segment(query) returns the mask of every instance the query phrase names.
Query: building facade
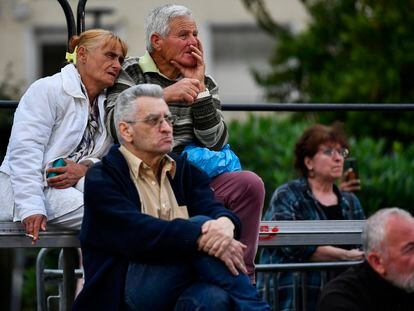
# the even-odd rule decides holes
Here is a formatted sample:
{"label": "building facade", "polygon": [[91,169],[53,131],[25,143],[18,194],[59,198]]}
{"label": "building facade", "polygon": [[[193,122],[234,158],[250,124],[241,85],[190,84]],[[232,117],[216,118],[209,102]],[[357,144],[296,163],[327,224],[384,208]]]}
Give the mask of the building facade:
{"label": "building facade", "polygon": [[[256,86],[250,72],[253,67],[264,71],[276,41],[256,26],[254,19],[244,6],[241,0],[183,0],[179,2],[154,0],[89,0],[86,4],[86,29],[100,27],[113,30],[129,43],[129,55],[140,56],[145,52],[144,37],[144,18],[151,8],[166,3],[176,3],[184,5],[191,9],[197,21],[201,38],[204,44],[207,72],[215,77],[219,85],[222,101],[230,103],[250,103],[263,101],[262,91]],[[66,20],[62,9],[57,0],[0,0],[0,41],[2,45],[0,61],[0,83],[5,80],[18,85],[21,93],[35,80],[41,77],[55,73],[63,65],[67,39]],[[306,13],[299,0],[268,0],[266,4],[274,19],[298,31],[305,27],[307,19]],[[68,0],[71,6],[76,19],[77,0]]]}

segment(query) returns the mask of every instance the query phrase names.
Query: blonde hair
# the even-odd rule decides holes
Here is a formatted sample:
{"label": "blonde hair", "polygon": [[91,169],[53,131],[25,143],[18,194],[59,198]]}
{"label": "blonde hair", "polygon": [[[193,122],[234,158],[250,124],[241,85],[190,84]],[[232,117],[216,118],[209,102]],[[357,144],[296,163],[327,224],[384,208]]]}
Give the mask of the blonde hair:
{"label": "blonde hair", "polygon": [[90,49],[95,47],[104,42],[104,46],[111,45],[116,46],[118,43],[121,47],[122,53],[124,57],[127,55],[128,48],[126,43],[121,38],[110,31],[102,29],[92,29],[84,32],[79,35],[72,36],[69,42],[69,50],[72,54],[77,46],[83,46]]}

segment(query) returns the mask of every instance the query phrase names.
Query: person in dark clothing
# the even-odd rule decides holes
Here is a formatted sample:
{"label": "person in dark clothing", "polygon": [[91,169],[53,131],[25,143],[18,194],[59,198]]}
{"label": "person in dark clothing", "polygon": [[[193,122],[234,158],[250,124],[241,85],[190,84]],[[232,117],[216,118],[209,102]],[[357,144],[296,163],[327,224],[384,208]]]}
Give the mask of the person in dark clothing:
{"label": "person in dark clothing", "polygon": [[[301,176],[278,187],[273,194],[268,208],[264,216],[264,220],[269,221],[281,220],[285,221],[312,220],[359,220],[365,218],[364,212],[358,199],[355,194],[341,191],[335,184],[342,175],[344,161],[349,153],[349,145],[341,124],[335,123],[331,126],[316,124],[306,129],[297,142],[294,150],[295,160],[295,166]],[[298,263],[346,260],[363,260],[363,252],[354,246],[342,247],[326,245],[318,246],[289,246],[273,248],[264,248],[261,252],[260,263],[264,264],[283,263]],[[277,291],[278,297],[277,303],[281,311],[315,311],[322,284],[322,276],[320,271],[313,270],[306,272],[302,287],[303,293],[307,298],[306,306],[296,305],[295,294],[298,290],[296,274],[290,271],[284,271],[277,273],[274,279],[269,282],[269,290]],[[258,274],[258,286],[259,292],[263,292],[265,288],[265,279],[263,274]],[[274,303],[271,297],[269,302]]]}
{"label": "person in dark clothing", "polygon": [[414,218],[407,212],[398,208],[386,208],[378,211],[368,219],[365,225],[362,237],[366,261],[358,266],[352,267],[335,279],[328,283],[322,293],[318,306],[318,311],[360,311],[364,310],[389,311],[408,311],[414,310]]}
{"label": "person in dark clothing", "polygon": [[84,257],[85,285],[75,302],[74,310],[256,310],[269,310],[269,306],[259,298],[257,291],[251,284],[243,260],[245,245],[235,239],[240,235],[240,221],[235,215],[216,200],[210,186],[208,176],[184,158],[175,154],[167,155],[171,150],[173,142],[172,127],[174,120],[163,98],[162,88],[157,85],[144,84],[127,89],[117,99],[122,102],[115,110],[117,133],[121,146],[115,144],[101,162],[89,169],[85,182],[85,213],[80,235],[82,250]]}
{"label": "person in dark clothing", "polygon": [[[153,8],[148,14],[145,21],[146,53],[140,57],[128,57],[123,64],[120,75],[114,86],[109,89],[105,110],[107,128],[115,138],[114,131],[114,120],[113,116],[117,98],[120,93],[131,86],[148,83],[160,85],[163,89],[164,98],[172,114],[180,119],[173,124],[174,136],[173,151],[179,153],[192,144],[209,150],[205,152],[218,152],[227,146],[229,135],[226,123],[222,115],[219,94],[219,87],[213,78],[206,73],[205,57],[202,40],[198,33],[197,23],[190,9],[182,5],[166,4]],[[251,171],[243,170],[225,172],[211,178],[210,187],[214,190],[215,197],[238,216],[242,224],[240,235],[240,241],[247,246],[244,255],[245,264],[252,283],[255,284],[255,258],[258,247],[259,225],[262,214],[265,195],[264,183],[258,175]],[[214,163],[213,159],[207,162]]]}

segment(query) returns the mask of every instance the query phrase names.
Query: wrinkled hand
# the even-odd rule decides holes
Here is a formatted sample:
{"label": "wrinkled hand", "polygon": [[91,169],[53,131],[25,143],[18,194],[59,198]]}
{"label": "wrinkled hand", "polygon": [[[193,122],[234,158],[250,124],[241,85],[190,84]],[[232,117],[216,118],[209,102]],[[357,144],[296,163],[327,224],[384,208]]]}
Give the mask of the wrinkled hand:
{"label": "wrinkled hand", "polygon": [[164,88],[164,98],[167,103],[174,102],[185,102],[188,104],[194,103],[200,91],[201,84],[199,80],[195,79],[187,78],[183,78],[172,85],[168,87]]}
{"label": "wrinkled hand", "polygon": [[39,241],[39,232],[40,230],[45,231],[46,229],[46,223],[47,221],[46,216],[40,214],[36,214],[28,217],[22,220],[22,223],[26,231],[26,233],[31,235],[32,236],[32,244],[35,244],[38,239]]}
{"label": "wrinkled hand", "polygon": [[209,254],[209,255],[218,257],[225,251],[227,247],[231,242],[234,236],[234,225],[230,219],[226,217],[221,217],[216,220],[210,220],[204,223],[202,227],[202,234],[198,242],[199,249]]}
{"label": "wrinkled hand", "polygon": [[205,66],[203,52],[203,48],[200,40],[197,38],[198,43],[198,47],[194,45],[190,45],[192,55],[196,60],[195,66],[191,67],[185,67],[177,62],[171,59],[171,64],[175,66],[181,73],[185,78],[197,79],[201,84],[200,90],[203,91],[205,90],[204,80],[205,74]]}
{"label": "wrinkled hand", "polygon": [[239,271],[247,275],[247,270],[244,262],[243,255],[245,248],[246,250],[246,245],[245,245],[238,241],[233,238],[230,243],[225,250],[221,255],[216,257],[223,261],[233,275],[239,275]]}
{"label": "wrinkled hand", "polygon": [[350,260],[348,261],[355,260],[362,260],[364,257],[364,252],[358,249],[353,249],[349,250],[345,250],[343,260]]}
{"label": "wrinkled hand", "polygon": [[57,167],[48,169],[47,172],[52,172],[60,174],[53,177],[48,178],[47,181],[49,186],[59,189],[63,189],[71,187],[75,185],[86,173],[89,168],[85,165],[81,164],[65,159],[66,166]]}

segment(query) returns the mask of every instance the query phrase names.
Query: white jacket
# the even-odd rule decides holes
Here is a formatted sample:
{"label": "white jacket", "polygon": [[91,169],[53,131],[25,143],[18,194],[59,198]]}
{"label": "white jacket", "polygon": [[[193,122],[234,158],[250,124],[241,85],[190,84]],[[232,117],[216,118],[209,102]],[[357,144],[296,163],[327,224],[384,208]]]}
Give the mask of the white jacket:
{"label": "white jacket", "polygon": [[[79,144],[87,126],[89,110],[89,100],[79,74],[75,66],[71,64],[62,68],[61,72],[49,77],[40,79],[33,83],[22,97],[16,110],[11,134],[5,158],[1,166],[0,171],[10,176],[11,183],[14,194],[15,215],[14,219],[19,220],[35,214],[43,214],[49,219],[56,218],[69,212],[75,208],[66,207],[56,211],[53,206],[46,206],[44,191],[45,185],[45,170],[50,162],[58,158],[65,158],[72,153]],[[104,101],[106,97],[103,92],[98,98],[98,103],[100,118],[100,126],[95,147],[90,158],[100,158],[107,153],[112,142],[104,126]]]}

